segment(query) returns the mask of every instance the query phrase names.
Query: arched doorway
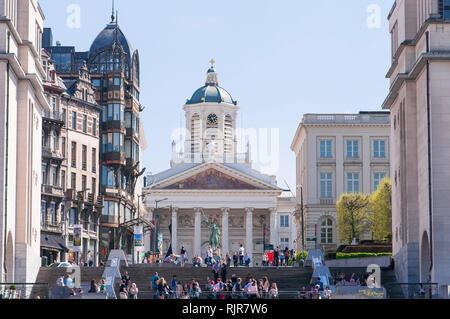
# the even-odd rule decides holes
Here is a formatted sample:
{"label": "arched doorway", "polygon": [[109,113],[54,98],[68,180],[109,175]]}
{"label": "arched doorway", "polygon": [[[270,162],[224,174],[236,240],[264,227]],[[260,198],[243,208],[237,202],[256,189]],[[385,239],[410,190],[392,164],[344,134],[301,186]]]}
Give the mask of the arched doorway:
{"label": "arched doorway", "polygon": [[6,246],[6,250],[5,261],[6,272],[5,276],[6,282],[10,283],[14,282],[14,247],[13,240],[11,232],[8,233],[8,234]]}
{"label": "arched doorway", "polygon": [[429,282],[430,278],[430,268],[431,264],[430,255],[430,247],[429,238],[427,232],[424,232],[423,236],[422,237],[421,245],[420,268],[420,279],[422,283],[426,283]]}

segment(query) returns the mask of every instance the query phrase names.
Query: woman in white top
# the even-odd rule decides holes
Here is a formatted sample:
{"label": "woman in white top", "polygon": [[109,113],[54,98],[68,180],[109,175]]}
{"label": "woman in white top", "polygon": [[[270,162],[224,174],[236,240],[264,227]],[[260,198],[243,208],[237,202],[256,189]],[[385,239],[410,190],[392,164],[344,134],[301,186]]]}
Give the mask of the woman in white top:
{"label": "woman in white top", "polygon": [[129,299],[137,299],[137,295],[139,290],[138,289],[135,283],[133,283],[129,291]]}
{"label": "woman in white top", "polygon": [[269,292],[270,298],[271,299],[278,299],[278,291],[277,284],[275,283],[273,283],[271,288]]}
{"label": "woman in white top", "polygon": [[258,288],[256,280],[253,280],[252,284],[248,287],[247,292],[248,298],[251,299],[255,299],[259,298]]}

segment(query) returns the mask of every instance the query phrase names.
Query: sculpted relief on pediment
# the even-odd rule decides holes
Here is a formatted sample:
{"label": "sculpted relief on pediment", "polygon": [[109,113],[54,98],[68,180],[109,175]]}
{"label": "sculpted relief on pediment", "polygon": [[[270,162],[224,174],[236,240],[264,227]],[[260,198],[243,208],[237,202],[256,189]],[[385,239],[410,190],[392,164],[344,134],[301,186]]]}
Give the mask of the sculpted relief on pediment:
{"label": "sculpted relief on pediment", "polygon": [[163,189],[168,189],[205,190],[254,190],[258,188],[246,182],[223,173],[218,171],[214,169],[210,169],[196,175],[179,182],[173,184]]}

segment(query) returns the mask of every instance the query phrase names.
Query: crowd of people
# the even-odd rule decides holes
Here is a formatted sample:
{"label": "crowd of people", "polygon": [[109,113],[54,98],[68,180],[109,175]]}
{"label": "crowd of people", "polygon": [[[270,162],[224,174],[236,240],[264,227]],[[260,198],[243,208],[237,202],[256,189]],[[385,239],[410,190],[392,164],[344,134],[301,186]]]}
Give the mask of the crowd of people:
{"label": "crowd of people", "polygon": [[208,277],[202,291],[200,284],[193,279],[188,283],[184,283],[178,280],[175,274],[170,284],[164,278],[159,276],[156,271],[154,275],[151,279],[151,284],[154,299],[199,299],[203,298],[210,299],[278,299],[279,292],[276,283],[270,283],[267,277],[257,280],[249,273],[245,280],[234,275],[229,280],[226,276],[226,273],[221,273],[221,275],[213,280]]}
{"label": "crowd of people", "polygon": [[323,283],[321,282],[320,278],[317,278],[315,282],[311,284],[311,285],[308,290],[305,286],[300,287],[298,294],[298,299],[331,299],[332,293],[332,291],[329,286],[324,287]]}
{"label": "crowd of people", "polygon": [[[84,292],[82,287],[77,288],[75,287],[75,283],[74,281],[69,274],[63,275],[65,274],[60,274],[62,275],[58,278],[56,282],[57,286],[62,287],[67,287],[71,296],[75,296],[83,294]],[[91,280],[89,289],[86,293],[97,293],[106,294],[106,286],[105,282],[102,278],[100,281],[96,282],[95,280]]]}

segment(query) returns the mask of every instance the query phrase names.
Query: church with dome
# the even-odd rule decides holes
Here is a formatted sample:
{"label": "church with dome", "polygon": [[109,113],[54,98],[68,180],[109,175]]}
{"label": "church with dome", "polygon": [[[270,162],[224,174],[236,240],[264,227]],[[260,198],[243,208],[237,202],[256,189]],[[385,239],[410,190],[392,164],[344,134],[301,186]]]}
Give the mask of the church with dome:
{"label": "church with dome", "polygon": [[227,252],[234,254],[242,244],[251,259],[251,266],[261,266],[264,250],[270,246],[293,249],[297,249],[295,218],[296,200],[289,191],[285,191],[277,185],[276,177],[264,174],[252,168],[251,148],[248,143],[246,153],[238,153],[237,123],[240,107],[229,92],[220,86],[218,74],[213,59],[206,75],[205,85],[199,88],[183,106],[186,124],[183,152],[178,152],[174,141],[170,169],[146,178],[146,186],[143,190],[149,222],[153,223],[157,230],[152,234],[153,238],[145,238],[146,250],[152,252],[158,251],[164,255],[169,251],[179,255],[182,246],[186,249],[190,260],[197,255],[204,258],[210,243],[211,225],[216,225],[220,230],[220,243],[216,253],[224,257]]}

